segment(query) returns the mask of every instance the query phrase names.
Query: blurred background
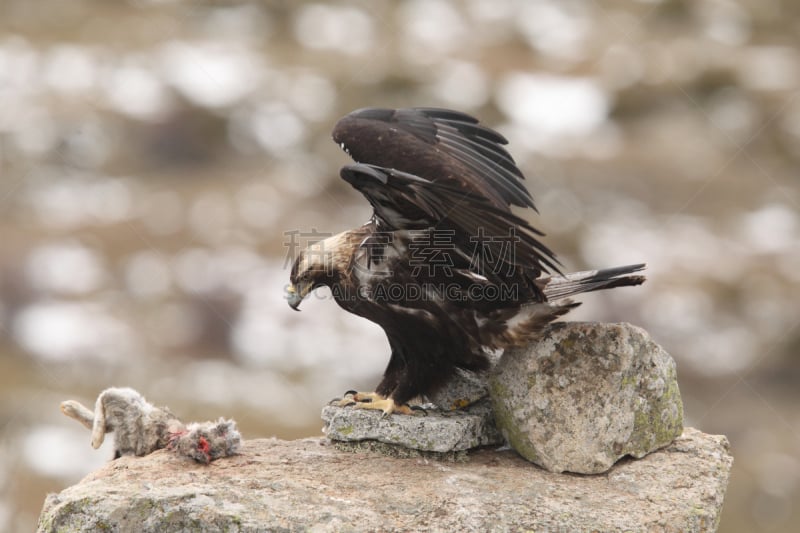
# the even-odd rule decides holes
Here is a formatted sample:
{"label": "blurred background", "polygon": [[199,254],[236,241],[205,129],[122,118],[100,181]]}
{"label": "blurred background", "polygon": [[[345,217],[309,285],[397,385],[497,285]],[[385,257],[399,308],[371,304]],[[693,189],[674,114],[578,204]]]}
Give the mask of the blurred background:
{"label": "blurred background", "polygon": [[341,310],[321,291],[294,314],[283,299],[292,242],[357,226],[370,216],[366,202],[337,176],[347,158],[329,138],[337,118],[359,106],[446,106],[469,112],[506,135],[542,214],[526,213],[570,271],[647,261],[649,281],[642,287],[587,295],[571,319],[626,321],[645,327],[677,360],[688,425],[730,437],[735,460],[720,528],[722,532],[797,531],[800,518],[800,112],[800,4],[792,0],[608,1],[445,0],[308,2],[4,0],[0,3],[0,531],[32,531],[46,492],[60,491],[109,459],[111,449],[91,450],[88,431],[59,413],[58,402],[71,397],[90,405],[107,386],[130,386],[189,421],[235,416],[246,438],[275,436],[290,439],[321,434],[320,408],[345,389],[374,387],[387,360],[388,346],[379,328]]}

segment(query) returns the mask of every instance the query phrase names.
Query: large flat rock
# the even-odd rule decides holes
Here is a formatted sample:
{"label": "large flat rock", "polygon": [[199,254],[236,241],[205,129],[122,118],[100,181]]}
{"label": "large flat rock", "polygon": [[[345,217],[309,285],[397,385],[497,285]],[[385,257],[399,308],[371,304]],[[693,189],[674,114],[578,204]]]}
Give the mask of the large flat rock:
{"label": "large flat rock", "polygon": [[496,530],[575,531],[713,531],[717,526],[732,460],[726,437],[707,435],[687,427],[683,435],[667,447],[638,460],[626,459],[616,464],[608,473],[596,476],[567,475],[548,472],[528,462],[511,450],[499,451],[485,449],[470,453],[463,462],[447,463],[420,458],[402,459],[370,452],[354,453],[339,451],[324,439],[286,441],[267,439],[244,441],[241,455],[201,465],[162,450],[142,458],[126,457],[113,461],[61,493],[48,496],[40,518],[38,531],[144,531],[237,531],[241,532],[306,530],[323,531],[479,531]]}

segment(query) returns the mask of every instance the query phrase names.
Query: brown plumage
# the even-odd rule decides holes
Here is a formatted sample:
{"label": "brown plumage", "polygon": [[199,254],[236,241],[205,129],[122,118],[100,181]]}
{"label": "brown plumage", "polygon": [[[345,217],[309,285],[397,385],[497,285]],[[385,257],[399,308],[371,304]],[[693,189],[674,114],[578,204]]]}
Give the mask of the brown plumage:
{"label": "brown plumage", "polygon": [[389,402],[371,402],[388,413],[416,396],[429,394],[446,382],[458,368],[480,372],[488,367],[486,352],[532,341],[545,325],[578,304],[564,298],[583,292],[642,283],[645,277],[635,274],[644,264],[560,276],[556,255],[538,240],[543,234],[511,211],[511,206],[534,208],[532,197],[522,184],[524,176],[503,146],[507,140],[470,116],[456,111],[427,108],[360,110],[347,115],[336,124],[332,137],[357,163],[343,167],[340,176],[363,194],[373,207],[372,219],[359,228],[325,239],[299,255],[292,269],[287,300],[295,310],[310,291],[321,285],[329,286],[337,303],[346,310],[380,324],[388,336],[392,352],[384,377],[375,392]]}

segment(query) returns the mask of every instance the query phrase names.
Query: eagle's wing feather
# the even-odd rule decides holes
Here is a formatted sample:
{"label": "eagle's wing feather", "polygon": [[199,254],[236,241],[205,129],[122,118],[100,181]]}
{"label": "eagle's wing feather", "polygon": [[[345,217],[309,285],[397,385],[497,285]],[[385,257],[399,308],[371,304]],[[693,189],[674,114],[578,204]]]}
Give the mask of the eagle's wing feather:
{"label": "eagle's wing feather", "polygon": [[376,220],[381,230],[421,229],[435,225],[439,220],[440,214],[429,201],[429,196],[424,191],[424,186],[430,182],[411,174],[391,169],[387,169],[372,165],[358,163],[341,167],[340,176],[363,194],[373,207]]}
{"label": "eagle's wing feather", "polygon": [[[519,266],[525,269],[549,269],[558,272],[558,263],[553,252],[535,238],[542,234],[523,219],[506,210],[497,207],[482,197],[439,181],[434,182],[402,171],[364,164],[356,164],[343,167],[341,171],[342,178],[363,194],[374,208],[374,216],[380,227],[387,231],[433,228],[455,231],[455,243],[465,250],[472,250],[480,244],[488,246],[493,258],[507,262],[509,267]],[[485,236],[484,243],[476,241],[475,236]],[[477,268],[481,274],[486,275],[485,268]]]}
{"label": "eagle's wing feather", "polygon": [[334,137],[357,162],[395,169],[466,190],[485,198],[496,206],[507,210],[509,205],[535,208],[531,195],[520,182],[525,178],[513,159],[503,146],[508,142],[501,134],[480,124],[477,119],[464,113],[444,109],[416,107],[393,110],[376,108],[358,110],[341,119],[334,129]]}
{"label": "eagle's wing feather", "polygon": [[[511,156],[503,147],[508,141],[499,133],[480,124],[478,120],[467,114],[439,108],[410,108],[397,110],[393,118],[401,127],[405,127],[429,143],[441,149],[443,153],[460,161],[472,171],[469,175],[459,175],[460,180],[466,180],[475,189],[488,197],[499,194],[505,203],[528,207],[535,207],[530,194],[520,181],[525,178]],[[432,127],[434,131],[434,140],[430,135]],[[445,175],[440,179],[448,179]]]}
{"label": "eagle's wing feather", "polygon": [[501,159],[487,159],[484,147],[477,143],[457,137],[445,129],[441,129],[438,133],[441,146],[445,148],[450,156],[460,161],[477,175],[489,176],[493,178],[492,185],[504,200],[509,201],[515,205],[523,205],[536,209],[531,198],[518,179],[516,173],[520,172],[514,164],[513,167],[516,171],[510,169],[508,163]]}

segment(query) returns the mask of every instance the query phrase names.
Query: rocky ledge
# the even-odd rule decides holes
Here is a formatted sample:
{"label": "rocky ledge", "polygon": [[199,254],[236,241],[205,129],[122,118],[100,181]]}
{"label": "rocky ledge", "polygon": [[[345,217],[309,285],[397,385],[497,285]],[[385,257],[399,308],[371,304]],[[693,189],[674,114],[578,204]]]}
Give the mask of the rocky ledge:
{"label": "rocky ledge", "polygon": [[199,532],[234,531],[242,532],[312,530],[317,531],[472,531],[507,530],[566,531],[711,531],[717,527],[732,460],[726,437],[707,435],[688,427],[672,444],[639,460],[623,459],[602,475],[589,476],[551,473],[530,463],[511,450],[483,449],[467,453],[459,462],[443,462],[423,458],[397,458],[373,452],[342,452],[325,439],[286,440],[246,440],[239,455],[203,465],[161,450],[142,458],[124,457],[113,461],[61,493],[48,495],[38,525],[38,532],[99,531],[195,531]]}

